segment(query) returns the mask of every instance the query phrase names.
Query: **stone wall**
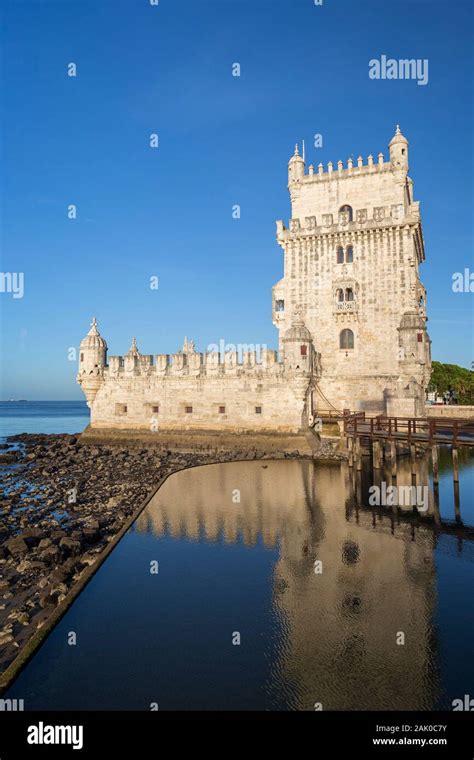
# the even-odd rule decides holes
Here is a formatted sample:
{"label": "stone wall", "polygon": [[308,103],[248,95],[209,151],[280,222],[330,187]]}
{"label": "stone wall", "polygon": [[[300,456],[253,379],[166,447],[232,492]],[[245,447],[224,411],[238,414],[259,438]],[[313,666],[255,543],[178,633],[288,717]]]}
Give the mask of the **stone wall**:
{"label": "stone wall", "polygon": [[109,369],[95,397],[91,409],[91,425],[96,428],[144,428],[159,430],[172,430],[254,431],[297,432],[307,426],[305,400],[310,379],[306,376],[282,372],[281,368],[273,373],[263,369],[251,371],[221,372],[214,375],[170,374],[159,375],[157,371],[146,374],[133,374],[124,370],[113,373]]}
{"label": "stone wall", "polygon": [[427,417],[436,419],[437,418],[451,418],[474,419],[474,406],[448,405],[425,405],[425,413]]}

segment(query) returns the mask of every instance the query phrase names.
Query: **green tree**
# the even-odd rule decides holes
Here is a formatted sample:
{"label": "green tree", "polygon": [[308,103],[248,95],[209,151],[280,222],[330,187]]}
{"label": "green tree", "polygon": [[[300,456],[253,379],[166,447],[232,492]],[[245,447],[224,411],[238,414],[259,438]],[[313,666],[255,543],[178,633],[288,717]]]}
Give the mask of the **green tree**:
{"label": "green tree", "polygon": [[431,390],[436,390],[440,396],[447,390],[453,389],[457,395],[458,404],[469,405],[474,405],[474,371],[455,365],[433,361],[432,366],[432,373],[429,388]]}

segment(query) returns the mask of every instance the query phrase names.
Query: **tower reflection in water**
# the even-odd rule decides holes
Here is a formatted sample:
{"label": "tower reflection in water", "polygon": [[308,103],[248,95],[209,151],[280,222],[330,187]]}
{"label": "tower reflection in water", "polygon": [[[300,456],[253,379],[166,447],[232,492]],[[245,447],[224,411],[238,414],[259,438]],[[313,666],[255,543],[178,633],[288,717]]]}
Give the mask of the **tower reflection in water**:
{"label": "tower reflection in water", "polygon": [[[269,704],[285,702],[288,709],[314,709],[318,702],[324,710],[405,709],[433,709],[439,691],[436,636],[432,625],[436,600],[436,583],[434,557],[435,537],[431,527],[394,521],[389,507],[386,514],[357,509],[357,492],[364,503],[369,480],[357,484],[356,475],[345,466],[286,460],[233,463],[196,468],[169,477],[134,525],[136,531],[160,536],[169,535],[200,541],[244,542],[251,546],[261,539],[266,547],[278,547],[278,557],[273,570],[272,612],[277,640],[265,689]],[[399,472],[398,484],[411,484],[410,466]],[[426,483],[427,473],[420,462],[420,483]],[[434,510],[431,493],[429,511]]]}

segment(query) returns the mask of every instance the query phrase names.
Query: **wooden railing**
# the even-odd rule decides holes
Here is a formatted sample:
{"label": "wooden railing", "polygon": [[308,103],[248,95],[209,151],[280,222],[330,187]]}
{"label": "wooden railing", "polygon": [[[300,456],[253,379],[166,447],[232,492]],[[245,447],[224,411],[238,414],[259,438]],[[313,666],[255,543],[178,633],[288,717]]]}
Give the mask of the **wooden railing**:
{"label": "wooden railing", "polygon": [[350,437],[367,436],[378,438],[405,440],[409,443],[413,441],[425,441],[431,444],[438,443],[445,443],[455,445],[474,445],[474,420],[458,418],[444,419],[396,417],[388,417],[383,414],[366,420],[364,411],[343,416],[344,424],[344,434]]}

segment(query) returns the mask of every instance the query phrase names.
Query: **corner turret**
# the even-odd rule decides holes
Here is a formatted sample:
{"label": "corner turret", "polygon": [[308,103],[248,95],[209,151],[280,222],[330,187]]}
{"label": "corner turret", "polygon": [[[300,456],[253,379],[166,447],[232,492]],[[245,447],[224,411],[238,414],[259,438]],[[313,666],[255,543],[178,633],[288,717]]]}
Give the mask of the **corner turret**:
{"label": "corner turret", "polygon": [[302,319],[297,319],[285,333],[282,340],[283,346],[284,360],[285,368],[291,370],[296,370],[303,373],[311,373],[313,368],[314,356],[314,347],[310,332],[306,327]]}
{"label": "corner turret", "polygon": [[399,125],[397,125],[395,134],[389,144],[389,150],[391,170],[394,172],[398,172],[405,177],[409,170],[408,155],[408,141],[401,132]]}
{"label": "corner turret", "polygon": [[290,160],[288,164],[288,184],[291,185],[292,183],[301,181],[304,177],[305,166],[305,162],[303,158],[299,155],[298,145],[296,143],[294,153]]}
{"label": "corner turret", "polygon": [[100,334],[97,327],[97,322],[94,316],[91,325],[90,330],[80,343],[80,349],[79,364],[77,380],[86,396],[88,406],[90,407],[102,382],[103,375],[103,371],[106,366],[107,356],[107,344]]}

